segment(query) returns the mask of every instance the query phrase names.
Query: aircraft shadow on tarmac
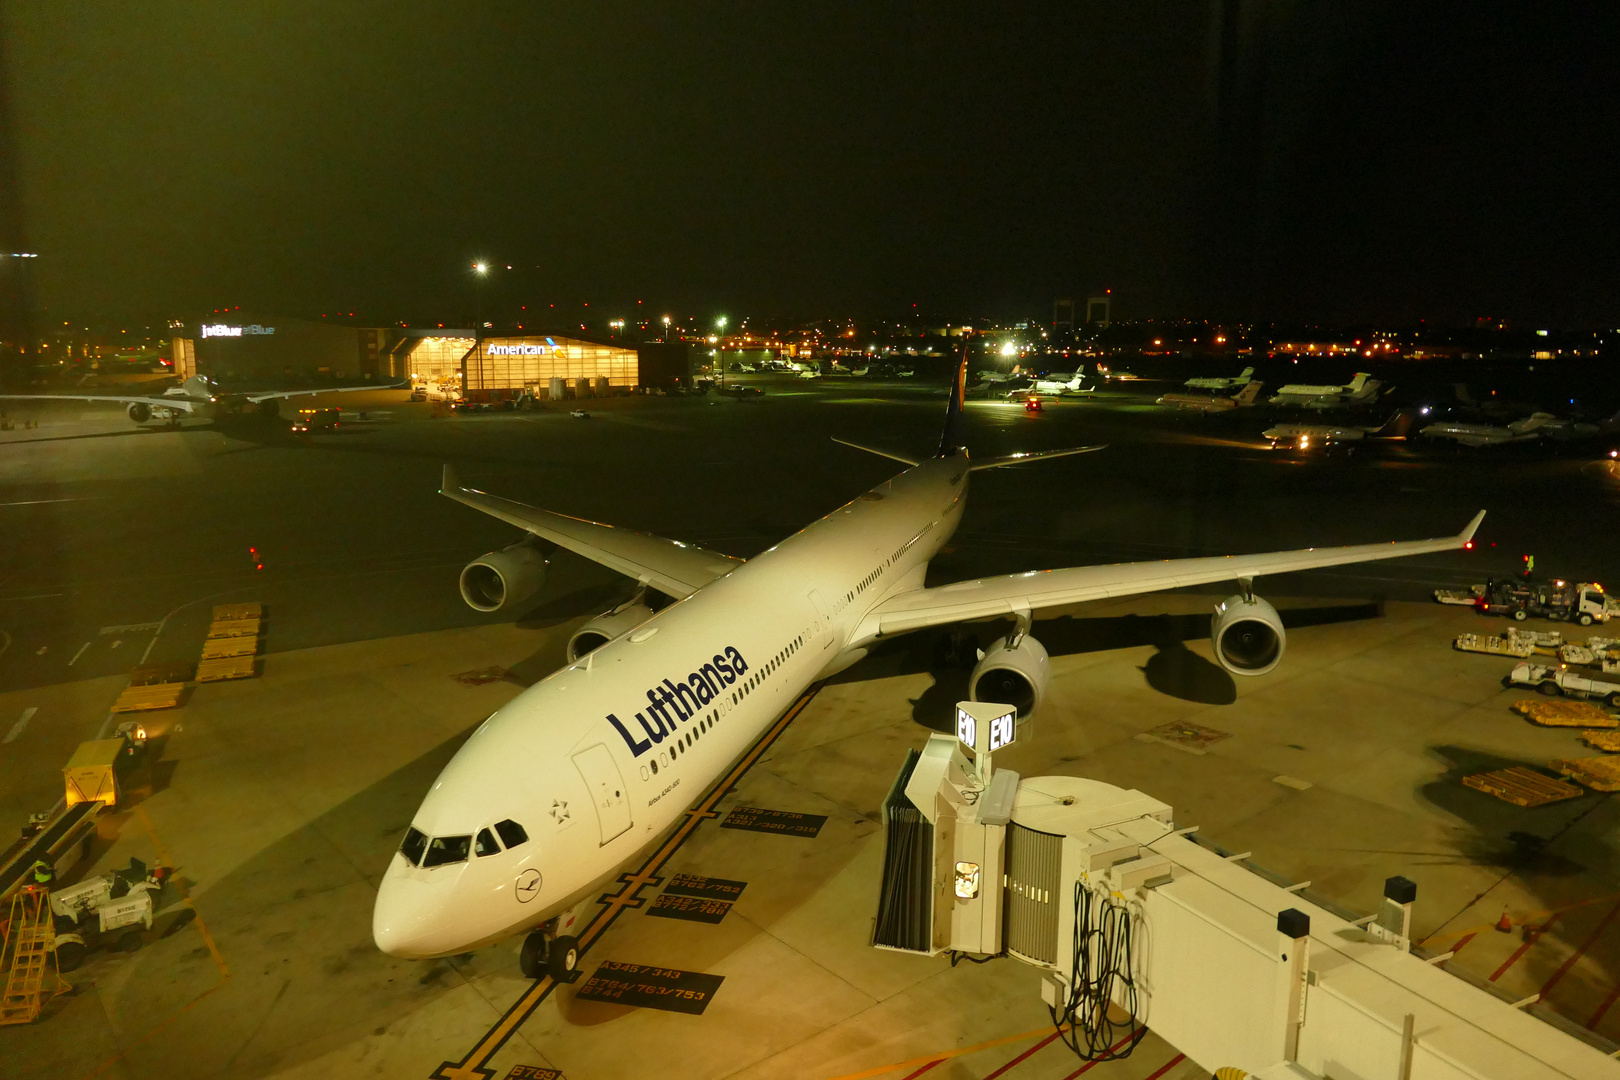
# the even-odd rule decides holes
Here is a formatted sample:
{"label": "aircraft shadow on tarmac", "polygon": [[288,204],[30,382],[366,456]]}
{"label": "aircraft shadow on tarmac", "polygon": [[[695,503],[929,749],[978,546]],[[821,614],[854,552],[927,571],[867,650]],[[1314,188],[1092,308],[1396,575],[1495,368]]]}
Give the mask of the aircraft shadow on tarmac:
{"label": "aircraft shadow on tarmac", "polygon": [[[1202,704],[1221,705],[1236,702],[1236,683],[1224,669],[1187,648],[1184,642],[1210,636],[1210,615],[1164,615],[1150,616],[1065,617],[1037,621],[1034,633],[1052,657],[1149,645],[1157,650],[1140,669],[1148,685],[1162,694]],[[935,683],[912,702],[914,721],[934,731],[954,732],[954,705],[967,697],[969,677],[978,649],[1011,631],[1012,624],[1006,620],[972,624],[956,630],[914,634],[878,646],[867,659],[829,681],[838,682],[864,681],[870,678],[922,673],[931,674]],[[1382,610],[1378,603],[1351,603],[1280,611],[1287,629],[1378,617]]]}

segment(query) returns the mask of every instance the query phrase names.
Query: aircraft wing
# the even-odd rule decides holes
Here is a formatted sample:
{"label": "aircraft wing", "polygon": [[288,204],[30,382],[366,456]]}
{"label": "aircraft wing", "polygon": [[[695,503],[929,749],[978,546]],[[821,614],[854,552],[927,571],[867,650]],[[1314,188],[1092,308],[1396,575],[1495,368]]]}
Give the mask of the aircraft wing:
{"label": "aircraft wing", "polygon": [[546,511],[507,499],[460,486],[453,468],[445,465],[440,493],[643,583],[679,600],[742,564],[743,560],[662,537]]}
{"label": "aircraft wing", "polygon": [[291,398],[298,396],[309,396],[323,394],[353,392],[369,390],[377,390],[400,389],[406,387],[406,381],[386,384],[371,384],[354,386],[332,387],[283,391],[270,391],[246,393],[240,396],[251,402],[256,403],[266,400]]}
{"label": "aircraft wing", "polygon": [[62,394],[56,395],[36,394],[24,395],[0,395],[0,400],[30,401],[37,400],[47,400],[93,402],[113,402],[123,404],[142,403],[188,413],[194,412],[200,403],[188,399],[156,396],[126,396]]}
{"label": "aircraft wing", "polygon": [[1090,566],[1021,573],[968,581],[899,594],[871,611],[862,632],[888,635],[932,626],[1096,600],[1216,582],[1463,548],[1473,535],[1486,514],[1482,509],[1458,535],[1434,539],[1306,549],[1268,553]]}

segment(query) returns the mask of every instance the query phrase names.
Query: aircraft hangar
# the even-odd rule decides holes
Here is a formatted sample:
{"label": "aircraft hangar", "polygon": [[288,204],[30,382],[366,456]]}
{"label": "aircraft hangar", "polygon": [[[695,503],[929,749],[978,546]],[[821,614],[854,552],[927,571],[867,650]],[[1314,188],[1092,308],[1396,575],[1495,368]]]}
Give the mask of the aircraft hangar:
{"label": "aircraft hangar", "polygon": [[[608,521],[746,559],[893,475],[902,466],[831,442],[831,434],[909,454],[937,440],[941,395],[911,384],[812,385],[760,376],[757,402],[627,396],[598,402],[585,422],[560,409],[445,417],[397,390],[366,392],[340,406],[368,416],[306,440],[235,426],[133,431],[116,406],[30,405],[39,424],[0,433],[11,567],[0,596],[1,823],[18,828],[59,798],[74,749],[137,719],[148,742],[86,837],[73,881],[140,864],[170,868],[149,929],[93,947],[33,1023],[0,1029],[7,1076],[390,1076],[973,1077],[1191,1080],[1211,1072],[1151,1030],[1124,1059],[1088,1065],[1050,1023],[1039,972],[1008,957],[981,964],[873,948],[889,832],[884,810],[909,753],[952,727],[971,667],[961,640],[933,630],[900,637],[794,700],[711,789],[672,792],[686,810],[679,825],[601,893],[577,980],[548,984],[523,976],[516,939],[429,961],[379,953],[371,936],[376,890],[434,778],[487,717],[563,664],[569,637],[634,596],[634,582],[566,552],[553,552],[540,591],[516,613],[482,614],[461,603],[457,578],[470,560],[513,543],[517,530],[437,495],[446,461],[468,486],[591,521]],[[1520,479],[1598,509],[1560,533],[1499,498],[1500,462],[1403,450],[1350,463],[1270,453],[1238,420],[1154,412],[1155,389],[1124,388],[1032,412],[994,399],[969,403],[966,434],[976,456],[1106,442],[1094,455],[974,474],[969,513],[929,584],[1039,568],[1447,535],[1487,506],[1477,550],[1257,580],[1288,626],[1286,655],[1270,675],[1236,680],[1213,660],[1209,613],[1230,586],[1192,588],[1056,609],[1030,629],[1052,656],[1043,705],[996,762],[1021,776],[1096,780],[1164,802],[1207,857],[1348,926],[1382,911],[1392,877],[1416,883],[1410,937],[1427,966],[1603,1053],[1616,1049],[1613,801],[1596,792],[1523,808],[1462,784],[1463,777],[1578,756],[1577,731],[1532,725],[1508,706],[1537,696],[1502,686],[1507,661],[1454,649],[1456,636],[1499,628],[1470,609],[1434,604],[1432,588],[1461,588],[1533,546],[1542,564],[1600,574],[1619,480],[1611,470],[1559,458],[1514,459]],[[248,677],[184,683],[171,707],[116,713],[135,668],[197,667],[216,644],[248,638]],[[597,827],[594,807],[573,803],[521,822],[526,832]],[[970,623],[968,644],[987,648],[1012,622]],[[253,622],[251,635],[212,637],[220,622]]]}

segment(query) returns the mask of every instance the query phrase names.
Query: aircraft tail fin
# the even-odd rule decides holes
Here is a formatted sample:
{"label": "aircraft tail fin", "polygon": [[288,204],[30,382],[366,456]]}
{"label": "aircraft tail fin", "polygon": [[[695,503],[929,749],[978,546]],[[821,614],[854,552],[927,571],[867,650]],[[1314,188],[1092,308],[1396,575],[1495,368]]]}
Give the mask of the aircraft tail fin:
{"label": "aircraft tail fin", "polygon": [[1358,372],[1353,377],[1347,388],[1352,395],[1360,392],[1366,382],[1370,377],[1370,373]]}
{"label": "aircraft tail fin", "polygon": [[1235,405],[1241,407],[1253,405],[1263,384],[1258,381],[1250,381],[1233,399]]}
{"label": "aircraft tail fin", "polygon": [[961,446],[960,432],[969,356],[969,342],[964,340],[960,359],[953,377],[947,412],[937,456],[946,458]]}
{"label": "aircraft tail fin", "polygon": [[1412,414],[1407,410],[1397,408],[1383,425],[1372,433],[1373,437],[1391,439],[1406,439],[1413,423]]}
{"label": "aircraft tail fin", "polygon": [[1253,366],[1246,366],[1243,370],[1236,378],[1246,380],[1251,378],[1255,370]]}

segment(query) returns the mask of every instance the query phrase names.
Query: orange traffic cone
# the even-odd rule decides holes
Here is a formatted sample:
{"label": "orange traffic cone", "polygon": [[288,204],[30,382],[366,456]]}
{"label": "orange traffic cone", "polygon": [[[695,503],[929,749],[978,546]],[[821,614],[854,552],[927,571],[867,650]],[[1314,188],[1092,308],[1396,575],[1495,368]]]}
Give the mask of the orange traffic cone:
{"label": "orange traffic cone", "polygon": [[1505,909],[1501,916],[1495,925],[1495,929],[1500,932],[1506,933],[1511,931],[1512,927],[1512,922],[1506,910]]}

